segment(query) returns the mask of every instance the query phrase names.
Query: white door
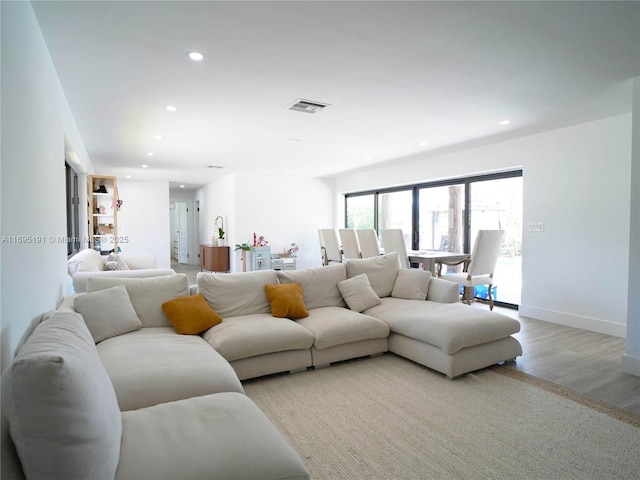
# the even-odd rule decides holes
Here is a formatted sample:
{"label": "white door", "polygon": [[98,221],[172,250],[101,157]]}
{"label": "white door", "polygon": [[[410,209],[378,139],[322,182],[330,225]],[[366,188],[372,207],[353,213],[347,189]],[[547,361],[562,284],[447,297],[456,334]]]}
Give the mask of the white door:
{"label": "white door", "polygon": [[188,264],[189,259],[188,256],[188,210],[186,202],[177,202],[176,201],[178,234],[178,263],[184,264]]}

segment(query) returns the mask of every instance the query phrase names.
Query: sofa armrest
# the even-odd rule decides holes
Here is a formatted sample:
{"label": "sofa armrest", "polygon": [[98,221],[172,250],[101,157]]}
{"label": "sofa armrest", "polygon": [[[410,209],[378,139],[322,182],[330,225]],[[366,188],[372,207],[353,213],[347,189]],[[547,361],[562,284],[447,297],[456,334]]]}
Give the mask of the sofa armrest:
{"label": "sofa armrest", "polygon": [[435,277],[431,277],[428,291],[427,300],[443,303],[454,303],[459,301],[459,288],[458,284],[450,281]]}

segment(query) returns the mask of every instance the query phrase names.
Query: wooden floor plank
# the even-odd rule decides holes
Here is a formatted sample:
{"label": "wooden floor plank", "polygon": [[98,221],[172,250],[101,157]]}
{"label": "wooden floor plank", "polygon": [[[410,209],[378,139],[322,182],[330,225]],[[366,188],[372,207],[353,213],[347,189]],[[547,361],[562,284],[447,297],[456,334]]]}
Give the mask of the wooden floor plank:
{"label": "wooden floor plank", "polygon": [[[504,366],[508,368],[513,368],[566,387],[588,396],[640,415],[640,377],[623,372],[621,368],[621,357],[625,351],[625,339],[523,317],[515,310],[496,307],[495,311],[505,314],[520,321],[522,329],[516,336],[523,346],[523,355],[514,362]],[[487,308],[482,305],[475,305],[475,308]]]}

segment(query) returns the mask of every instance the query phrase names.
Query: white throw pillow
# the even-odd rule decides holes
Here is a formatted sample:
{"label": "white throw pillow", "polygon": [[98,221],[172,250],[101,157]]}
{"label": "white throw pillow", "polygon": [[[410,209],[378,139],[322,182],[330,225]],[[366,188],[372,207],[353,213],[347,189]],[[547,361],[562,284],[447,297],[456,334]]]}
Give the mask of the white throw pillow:
{"label": "white throw pillow", "polygon": [[94,277],[87,278],[87,292],[93,292],[119,285],[124,285],[127,290],[132,304],[138,317],[141,321],[144,327],[173,327],[162,310],[162,304],[175,298],[185,296],[189,294],[188,278],[185,274],[168,275],[142,278]]}
{"label": "white throw pillow", "polygon": [[38,326],[19,352],[15,360],[2,375],[2,410],[8,421],[11,434],[26,478],[58,480],[79,479],[77,480],[114,479],[118,464],[122,431],[122,419],[113,386],[101,362],[90,333],[80,315],[74,312],[59,312]]}
{"label": "white throw pillow", "polygon": [[365,310],[381,303],[381,300],[373,289],[366,274],[361,274],[356,276],[339,282],[338,287],[350,309],[357,312],[361,312]]}
{"label": "white throw pillow", "polygon": [[118,286],[95,292],[78,295],[74,300],[74,309],[81,314],[95,342],[98,343],[106,339],[140,329],[142,324],[135,311],[126,289],[122,284]]}
{"label": "white throw pillow", "polygon": [[400,266],[399,258],[397,252],[391,252],[387,254],[363,259],[350,259],[346,261],[347,271],[347,277],[351,278],[363,273],[367,274],[371,286],[379,297],[388,297],[392,292]]}
{"label": "white throw pillow", "polygon": [[87,248],[79,252],[70,259],[68,261],[70,275],[77,271],[81,272],[102,271],[104,270],[104,257],[98,252],[96,250]]}
{"label": "white throw pillow", "polygon": [[413,269],[401,269],[398,273],[391,296],[397,298],[415,300],[426,300],[431,276],[431,272],[427,270]]}

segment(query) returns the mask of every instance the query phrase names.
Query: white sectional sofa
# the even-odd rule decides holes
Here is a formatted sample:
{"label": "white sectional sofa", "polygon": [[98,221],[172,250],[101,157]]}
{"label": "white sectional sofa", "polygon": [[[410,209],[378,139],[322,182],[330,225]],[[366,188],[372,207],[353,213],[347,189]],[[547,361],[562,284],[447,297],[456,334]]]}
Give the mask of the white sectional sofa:
{"label": "white sectional sofa", "polygon": [[86,291],[87,278],[92,277],[97,277],[142,278],[157,276],[171,275],[175,274],[175,270],[168,268],[157,268],[157,261],[154,255],[148,254],[120,253],[118,256],[120,261],[116,271],[107,269],[107,263],[108,256],[101,255],[98,251],[91,249],[84,249],[72,257],[68,260],[68,273],[71,278],[74,293],[81,293]]}
{"label": "white sectional sofa", "polygon": [[231,274],[199,273],[197,287],[189,288],[184,274],[146,278],[89,277],[86,292],[68,298],[35,329],[2,378],[2,471],[5,478],[56,478],[175,479],[293,479],[310,477],[302,461],[253,402],[244,395],[241,380],[275,373],[327,366],[334,362],[391,351],[452,377],[520,356],[521,346],[511,335],[520,330],[519,322],[500,314],[459,304],[457,284],[431,277],[429,272],[401,269],[396,253],[386,255],[334,265],[287,272],[265,271]]}

